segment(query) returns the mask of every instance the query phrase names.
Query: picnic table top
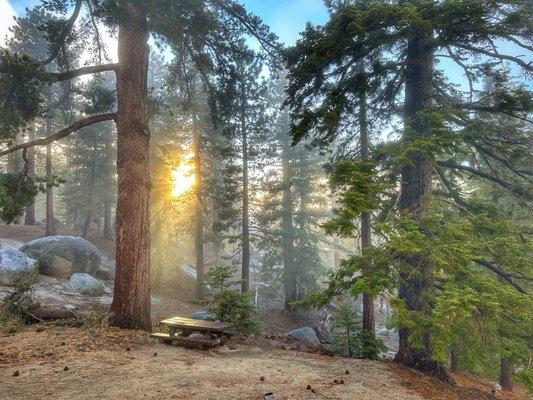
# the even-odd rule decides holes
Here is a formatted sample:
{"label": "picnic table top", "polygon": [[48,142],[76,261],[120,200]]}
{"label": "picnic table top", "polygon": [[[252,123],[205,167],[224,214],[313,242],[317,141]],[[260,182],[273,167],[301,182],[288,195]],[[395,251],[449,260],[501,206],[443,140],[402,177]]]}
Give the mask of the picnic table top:
{"label": "picnic table top", "polygon": [[163,320],[160,323],[164,325],[170,326],[183,329],[188,329],[202,331],[218,332],[222,332],[227,329],[231,326],[231,324],[222,322],[208,321],[202,320],[198,320],[176,316],[176,317],[171,318]]}

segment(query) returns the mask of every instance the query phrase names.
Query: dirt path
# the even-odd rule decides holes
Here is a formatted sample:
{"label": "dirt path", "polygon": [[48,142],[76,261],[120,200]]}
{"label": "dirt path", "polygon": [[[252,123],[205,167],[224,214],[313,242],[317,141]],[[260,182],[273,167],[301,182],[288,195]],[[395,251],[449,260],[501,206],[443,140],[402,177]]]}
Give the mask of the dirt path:
{"label": "dirt path", "polygon": [[[208,351],[200,351],[162,345],[147,339],[145,333],[124,331],[108,328],[71,328],[34,326],[12,336],[0,337],[0,399],[131,399],[242,400],[259,399],[268,392],[274,393],[268,400],[293,399],[369,399],[458,399],[462,398],[477,399],[490,397],[463,397],[432,379],[419,377],[409,371],[384,363],[331,357],[290,351],[268,350],[237,343]],[[307,390],[309,384],[315,392]],[[335,379],[344,383],[334,383]]]}

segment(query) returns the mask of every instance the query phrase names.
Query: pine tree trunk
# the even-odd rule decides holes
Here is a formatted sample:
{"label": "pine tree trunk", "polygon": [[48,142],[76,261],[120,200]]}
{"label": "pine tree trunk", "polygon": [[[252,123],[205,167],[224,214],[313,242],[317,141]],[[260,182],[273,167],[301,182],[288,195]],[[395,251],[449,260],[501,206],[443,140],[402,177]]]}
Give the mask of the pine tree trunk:
{"label": "pine tree trunk", "polygon": [[113,239],[112,224],[112,194],[114,189],[113,184],[113,175],[114,171],[113,164],[113,153],[112,155],[113,148],[112,143],[113,139],[111,126],[109,127],[105,143],[105,152],[106,196],[104,203],[104,218],[103,237],[108,240]]}
{"label": "pine tree trunk", "polygon": [[149,225],[149,201],[151,184],[149,173],[149,146],[150,134],[148,124],[147,95],[147,80],[149,48],[147,43],[148,37],[146,14],[140,2],[126,2],[125,11],[120,17],[118,40],[118,57],[120,66],[117,72],[117,90],[118,108],[116,121],[117,131],[117,156],[118,194],[116,216],[116,272],[110,321],[111,325],[126,328],[151,330],[150,305],[150,248]]}
{"label": "pine tree trunk", "polygon": [[[56,230],[54,218],[53,193],[53,185],[51,184],[53,177],[52,152],[52,144],[48,144],[46,147],[46,182],[47,180],[46,189],[46,236],[51,236],[56,235]],[[47,122],[47,134],[51,134],[49,132],[51,129],[50,122]]]}
{"label": "pine tree trunk", "polygon": [[509,391],[513,391],[512,373],[513,369],[513,365],[512,361],[508,358],[501,358],[500,375],[500,384],[503,390]]}
{"label": "pine tree trunk", "polygon": [[[35,147],[30,147],[27,152],[28,164],[28,177],[35,178]],[[33,200],[30,204],[26,206],[25,215],[25,225],[34,225],[36,221],[35,218],[35,204]],[[33,123],[32,126],[29,130],[28,137],[29,142],[35,138],[35,133],[34,131],[35,127]]]}
{"label": "pine tree trunk", "polygon": [[242,225],[242,293],[246,292],[250,290],[250,248],[249,225],[249,181],[248,158],[248,142],[246,120],[246,87],[244,73],[243,73],[241,85],[241,113],[240,118],[242,139],[243,183],[243,195],[242,202],[243,206]]}
{"label": "pine tree trunk", "polygon": [[282,151],[281,155],[282,161],[282,230],[283,271],[284,294],[285,298],[284,307],[286,311],[293,311],[294,307],[291,303],[296,301],[296,282],[294,252],[294,237],[293,214],[294,214],[293,205],[291,177],[292,175],[290,163],[290,144],[288,135],[284,135],[282,139]]}
{"label": "pine tree trunk", "polygon": [[201,144],[201,130],[198,124],[198,121],[194,121],[194,140],[193,147],[195,174],[195,245],[194,243],[196,258],[196,275],[197,279],[196,284],[196,298],[200,300],[204,297],[203,289],[204,285],[204,243],[203,212],[202,183]]}
{"label": "pine tree trunk", "polygon": [[[362,92],[359,97],[359,112],[358,119],[360,131],[361,160],[365,161],[370,159],[370,144],[367,119],[366,96],[364,92]],[[370,332],[374,335],[375,327],[374,298],[370,295],[363,292],[363,330]],[[363,256],[366,252],[372,245],[371,220],[370,213],[362,213],[361,218],[361,246]]]}
{"label": "pine tree trunk", "polygon": [[[433,50],[430,44],[432,39],[431,31],[413,27],[407,46],[406,73],[405,77],[404,132],[404,141],[429,137],[429,128],[419,113],[428,109],[432,103],[433,89],[434,59]],[[400,207],[403,214],[419,221],[426,215],[429,199],[432,189],[432,156],[426,151],[416,151],[409,155],[410,160],[402,168],[402,182]],[[432,312],[431,300],[434,290],[434,267],[423,254],[407,257],[403,260],[411,269],[401,273],[401,283],[399,289],[399,297],[406,303],[407,310],[429,316]],[[409,367],[429,373],[449,382],[454,382],[441,363],[433,360],[431,347],[432,343],[430,328],[426,328],[422,336],[423,348],[413,348],[410,338],[410,329],[404,327],[399,330],[399,350],[396,356],[396,360]]]}

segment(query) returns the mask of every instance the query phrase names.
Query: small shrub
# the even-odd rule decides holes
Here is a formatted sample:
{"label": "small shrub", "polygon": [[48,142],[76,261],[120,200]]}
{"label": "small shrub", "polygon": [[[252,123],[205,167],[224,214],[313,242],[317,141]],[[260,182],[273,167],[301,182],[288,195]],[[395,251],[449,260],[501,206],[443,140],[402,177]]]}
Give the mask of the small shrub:
{"label": "small shrub", "polygon": [[340,355],[345,355],[351,357],[370,359],[375,360],[379,359],[379,354],[387,348],[381,340],[375,338],[372,333],[362,329],[362,321],[361,317],[356,310],[343,304],[335,314],[332,319],[332,331],[334,339],[334,352]]}
{"label": "small shrub", "polygon": [[37,280],[37,273],[29,275],[21,275],[14,277],[12,283],[15,289],[4,298],[0,304],[0,332],[7,334],[13,333],[19,330],[24,326],[32,322],[31,318],[27,311],[35,304],[31,298],[31,291]]}
{"label": "small shrub", "polygon": [[232,280],[237,268],[233,267],[222,266],[211,269],[207,274],[213,288],[213,293],[210,298],[205,302],[195,302],[198,304],[205,304],[209,312],[213,314],[218,320],[231,323],[235,330],[241,333],[259,335],[261,330],[259,322],[257,318],[257,311],[252,299],[253,293],[242,293],[237,286],[242,282],[238,280]]}

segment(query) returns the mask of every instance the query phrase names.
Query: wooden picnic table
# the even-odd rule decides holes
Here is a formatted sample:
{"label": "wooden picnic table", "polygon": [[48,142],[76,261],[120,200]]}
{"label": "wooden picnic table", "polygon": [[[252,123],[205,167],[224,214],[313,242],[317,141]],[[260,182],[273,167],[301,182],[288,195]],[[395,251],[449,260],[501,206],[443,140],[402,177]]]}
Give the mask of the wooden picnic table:
{"label": "wooden picnic table", "polygon": [[230,335],[226,330],[231,326],[229,323],[210,321],[198,320],[177,316],[172,318],[161,320],[160,324],[167,327],[169,333],[161,333],[157,332],[152,334],[151,337],[156,338],[165,343],[170,344],[189,345],[194,346],[209,347],[216,346],[224,342]]}

